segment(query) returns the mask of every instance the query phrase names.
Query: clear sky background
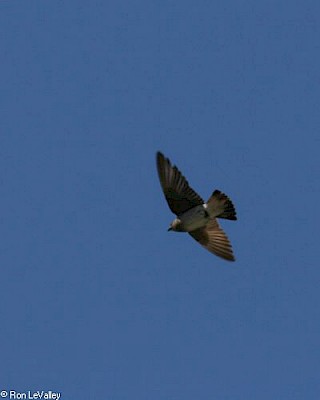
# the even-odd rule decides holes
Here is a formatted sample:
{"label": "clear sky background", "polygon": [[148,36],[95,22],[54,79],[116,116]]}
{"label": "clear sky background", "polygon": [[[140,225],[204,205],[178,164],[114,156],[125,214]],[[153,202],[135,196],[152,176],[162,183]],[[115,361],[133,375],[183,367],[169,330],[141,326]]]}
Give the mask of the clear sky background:
{"label": "clear sky background", "polygon": [[[0,390],[50,390],[62,392],[62,399],[149,400],[256,400],[319,399],[320,388],[319,251],[320,7],[319,1],[70,1],[10,1],[0,2],[1,94],[0,98],[1,268],[0,313]],[[238,221],[221,221],[232,243],[237,261],[231,264],[208,253],[187,235],[166,231],[173,217],[162,194],[155,166],[155,152],[160,149],[184,174],[193,188],[206,200],[215,188],[229,194],[237,209]]]}

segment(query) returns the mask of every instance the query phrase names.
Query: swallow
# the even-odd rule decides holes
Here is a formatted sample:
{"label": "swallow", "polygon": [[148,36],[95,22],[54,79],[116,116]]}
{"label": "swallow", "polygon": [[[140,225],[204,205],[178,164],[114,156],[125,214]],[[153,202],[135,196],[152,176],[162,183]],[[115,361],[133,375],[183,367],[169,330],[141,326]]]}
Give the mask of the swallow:
{"label": "swallow", "polygon": [[170,225],[168,231],[182,232],[186,232],[190,235],[205,248],[212,253],[228,261],[235,261],[231,245],[227,236],[218,223],[217,218],[232,220],[237,220],[236,212],[233,204],[229,197],[219,190],[215,190],[207,202],[204,202],[202,198],[190,187],[188,182],[176,166],[172,165],[169,159],[164,156],[161,152],[157,152],[156,156],[157,168],[161,186],[169,207],[172,212],[177,216]]}

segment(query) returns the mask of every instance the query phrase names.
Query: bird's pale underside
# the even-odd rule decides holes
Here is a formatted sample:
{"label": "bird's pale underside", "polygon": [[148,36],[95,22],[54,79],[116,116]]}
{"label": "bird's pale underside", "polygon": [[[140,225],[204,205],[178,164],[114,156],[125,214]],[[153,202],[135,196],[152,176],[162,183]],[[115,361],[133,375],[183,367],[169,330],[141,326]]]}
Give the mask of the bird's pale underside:
{"label": "bird's pale underside", "polygon": [[218,223],[217,218],[233,220],[237,219],[235,209],[230,199],[222,192],[215,190],[209,199],[206,204],[201,197],[189,186],[188,182],[176,166],[172,166],[169,159],[165,157],[162,153],[157,152],[157,166],[160,182],[166,199],[171,210],[177,217],[171,224],[169,230],[180,232],[187,232],[197,241],[209,251],[220,257],[230,261],[235,261],[230,242]]}

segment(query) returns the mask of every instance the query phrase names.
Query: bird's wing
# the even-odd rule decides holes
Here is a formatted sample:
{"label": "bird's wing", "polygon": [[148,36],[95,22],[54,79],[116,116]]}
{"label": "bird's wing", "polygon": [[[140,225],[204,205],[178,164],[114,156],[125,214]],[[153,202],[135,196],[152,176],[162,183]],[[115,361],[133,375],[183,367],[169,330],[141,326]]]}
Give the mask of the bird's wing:
{"label": "bird's wing", "polygon": [[179,216],[179,215],[196,206],[204,203],[203,199],[189,186],[188,182],[175,165],[173,167],[167,157],[166,159],[162,153],[158,152],[157,155],[157,168],[160,181],[165,197],[172,212]]}
{"label": "bird's wing", "polygon": [[190,235],[209,251],[220,257],[230,261],[235,261],[231,245],[228,238],[224,232],[219,225],[216,219],[211,219],[207,225],[191,232],[189,232]]}

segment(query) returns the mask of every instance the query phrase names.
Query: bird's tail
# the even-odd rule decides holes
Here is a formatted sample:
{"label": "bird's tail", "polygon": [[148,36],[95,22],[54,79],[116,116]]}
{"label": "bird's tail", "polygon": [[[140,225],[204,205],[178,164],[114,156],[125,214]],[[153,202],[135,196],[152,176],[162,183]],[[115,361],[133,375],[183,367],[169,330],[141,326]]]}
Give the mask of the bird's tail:
{"label": "bird's tail", "polygon": [[237,220],[236,213],[234,206],[232,202],[227,195],[218,190],[215,190],[212,195],[207,202],[207,210],[210,216],[211,217],[215,217],[227,219],[232,220]]}

